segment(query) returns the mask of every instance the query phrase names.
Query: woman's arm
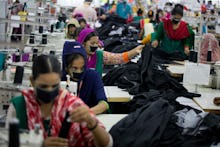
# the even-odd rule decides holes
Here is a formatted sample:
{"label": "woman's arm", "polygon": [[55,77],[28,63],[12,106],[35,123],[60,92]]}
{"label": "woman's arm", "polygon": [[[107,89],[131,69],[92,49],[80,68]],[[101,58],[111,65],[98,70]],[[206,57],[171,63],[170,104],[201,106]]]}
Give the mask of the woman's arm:
{"label": "woman's arm", "polygon": [[190,35],[188,38],[184,39],[184,53],[187,55],[189,55],[190,49],[190,47],[191,49],[194,44],[194,41],[195,35],[191,27],[188,25],[188,28]]}
{"label": "woman's arm", "polygon": [[98,115],[96,114],[100,114],[104,112],[109,109],[109,106],[107,102],[103,100],[101,101],[95,106],[91,108],[90,108],[94,113],[94,114]]}
{"label": "woman's arm", "polygon": [[[88,139],[89,143],[91,140],[89,139],[91,139],[88,134],[88,130],[92,133],[94,142],[97,146],[101,147],[105,147],[110,145],[111,141],[111,139],[110,134],[103,128],[105,127],[101,127],[101,123],[95,118],[94,114],[92,114],[90,109],[86,105],[82,105],[75,108],[70,112],[70,120],[73,122],[80,122],[78,123],[86,122],[87,125],[86,126],[87,129],[82,129],[83,132],[82,132],[85,136],[86,141]],[[82,127],[84,128],[83,125]]]}
{"label": "woman's arm", "polygon": [[120,53],[113,53],[104,51],[103,54],[103,60],[105,65],[123,64],[124,64],[130,61],[133,57],[141,52],[144,46],[145,45],[140,45],[131,50],[126,52]]}
{"label": "woman's arm", "polygon": [[155,48],[159,45],[159,41],[162,39],[164,32],[164,24],[162,21],[158,26],[158,27],[157,31],[151,34],[151,35],[152,46]]}
{"label": "woman's arm", "polygon": [[[89,128],[93,135],[95,144],[97,145],[95,146],[104,147],[108,147],[113,145],[113,143],[111,135],[106,132],[106,130],[98,125],[98,121],[93,118],[92,119],[90,122],[92,123],[87,123],[87,127]],[[92,130],[90,129],[91,127],[92,129]]]}
{"label": "woman's arm", "polygon": [[98,74],[94,71],[90,73],[94,73],[92,77],[91,75],[91,79],[93,79],[93,89],[94,101],[98,104],[96,105],[91,108],[90,108],[95,114],[99,114],[104,112],[108,110],[109,106],[107,102],[107,98],[105,92],[103,82],[99,74]]}

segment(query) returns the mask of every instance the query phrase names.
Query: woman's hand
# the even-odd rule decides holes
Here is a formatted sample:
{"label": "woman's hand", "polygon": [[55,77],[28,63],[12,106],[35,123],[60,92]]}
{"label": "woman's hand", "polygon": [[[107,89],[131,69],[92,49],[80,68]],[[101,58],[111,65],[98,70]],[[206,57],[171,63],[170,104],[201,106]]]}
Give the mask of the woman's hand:
{"label": "woman's hand", "polygon": [[141,53],[143,49],[143,47],[146,45],[140,45],[135,48],[136,52],[137,53]]}
{"label": "woman's hand", "polygon": [[77,107],[71,111],[70,112],[70,120],[73,122],[85,122],[87,123],[87,127],[90,128],[91,128],[96,125],[97,122],[96,121],[90,114],[90,110],[88,106],[80,106],[78,107]]}
{"label": "woman's hand", "polygon": [[153,48],[156,48],[157,47],[159,43],[158,40],[154,40],[151,45],[152,45]]}
{"label": "woman's hand", "polygon": [[188,57],[190,53],[189,47],[185,47],[184,50],[184,52]]}
{"label": "woman's hand", "polygon": [[68,140],[63,138],[55,137],[49,137],[45,139],[44,143],[44,147],[68,147]]}
{"label": "woman's hand", "polygon": [[88,122],[90,120],[91,116],[89,111],[90,111],[89,107],[87,106],[79,106],[70,111],[70,118],[71,122]]}

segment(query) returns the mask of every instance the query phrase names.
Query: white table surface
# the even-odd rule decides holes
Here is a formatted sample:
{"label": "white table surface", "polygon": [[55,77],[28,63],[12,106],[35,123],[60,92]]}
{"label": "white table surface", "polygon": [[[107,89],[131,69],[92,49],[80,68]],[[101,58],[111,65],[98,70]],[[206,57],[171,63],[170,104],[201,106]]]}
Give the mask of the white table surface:
{"label": "white table surface", "polygon": [[104,86],[105,93],[108,100],[108,102],[127,102],[131,100],[132,98],[132,97],[128,92],[123,90],[124,89],[121,89],[116,86]]}
{"label": "white table surface", "polygon": [[[198,105],[204,110],[210,112],[213,110],[214,111],[219,111],[220,114],[220,106],[218,106],[213,103],[213,99],[216,97],[220,97],[220,89],[215,89],[209,88],[202,86],[198,86],[197,89],[197,93],[201,94],[201,97],[197,97],[192,99],[198,104],[196,105]],[[196,88],[195,89],[195,85],[190,85],[184,84],[184,85],[188,90],[190,92],[195,92]]]}
{"label": "white table surface", "polygon": [[126,114],[102,114],[95,116],[102,122],[108,132],[110,130],[112,126],[122,119],[126,116],[128,115]]}

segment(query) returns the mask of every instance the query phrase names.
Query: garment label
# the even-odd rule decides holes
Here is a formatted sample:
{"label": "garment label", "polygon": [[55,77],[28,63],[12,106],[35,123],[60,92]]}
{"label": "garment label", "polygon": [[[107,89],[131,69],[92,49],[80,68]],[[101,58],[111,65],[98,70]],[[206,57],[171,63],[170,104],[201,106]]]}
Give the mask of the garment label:
{"label": "garment label", "polygon": [[185,65],[183,80],[184,83],[194,84],[203,85],[207,85],[209,84],[210,70],[210,65],[206,64],[200,64],[202,63],[197,64],[197,63],[186,62]]}

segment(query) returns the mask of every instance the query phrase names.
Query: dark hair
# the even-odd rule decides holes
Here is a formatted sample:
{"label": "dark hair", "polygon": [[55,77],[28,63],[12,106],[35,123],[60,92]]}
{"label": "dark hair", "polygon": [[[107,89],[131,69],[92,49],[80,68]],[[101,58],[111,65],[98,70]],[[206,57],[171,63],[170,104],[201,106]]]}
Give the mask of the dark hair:
{"label": "dark hair", "polygon": [[142,9],[139,8],[137,12],[138,15],[142,15],[143,13]]}
{"label": "dark hair", "polygon": [[92,32],[85,38],[83,42],[88,42],[86,41],[90,40],[91,37],[98,36],[98,34],[95,30],[94,32]]}
{"label": "dark hair", "polygon": [[171,6],[174,5],[170,2],[167,2],[166,1],[165,6]]}
{"label": "dark hair", "polygon": [[74,53],[76,54],[71,54],[66,56],[66,58],[65,62],[67,66],[66,65],[67,69],[72,63],[74,61],[80,58],[81,57],[84,59],[83,55],[82,55],[78,53]]}
{"label": "dark hair", "polygon": [[154,15],[154,11],[153,10],[149,10],[147,14],[149,18],[150,17],[153,17]]}
{"label": "dark hair", "polygon": [[32,76],[34,80],[38,78],[37,77],[41,74],[44,74],[54,72],[60,74],[61,77],[61,65],[57,58],[55,56],[51,55],[40,55],[36,57],[33,62],[32,71]]}
{"label": "dark hair", "polygon": [[68,29],[72,27],[76,27],[75,24],[69,24],[68,27]]}
{"label": "dark hair", "polygon": [[183,16],[183,5],[179,4],[176,4],[171,13],[173,15],[178,15]]}
{"label": "dark hair", "polygon": [[93,0],[86,0],[83,2],[93,2]]}
{"label": "dark hair", "polygon": [[163,10],[162,9],[158,9],[156,15],[156,22],[159,23],[160,22],[160,18],[159,15],[162,11],[163,14]]}
{"label": "dark hair", "polygon": [[79,21],[79,25],[82,21],[83,22],[86,24],[87,23],[85,19],[83,18],[79,18],[78,23]]}
{"label": "dark hair", "polygon": [[215,14],[215,10],[213,9],[211,10],[210,11],[211,14]]}

